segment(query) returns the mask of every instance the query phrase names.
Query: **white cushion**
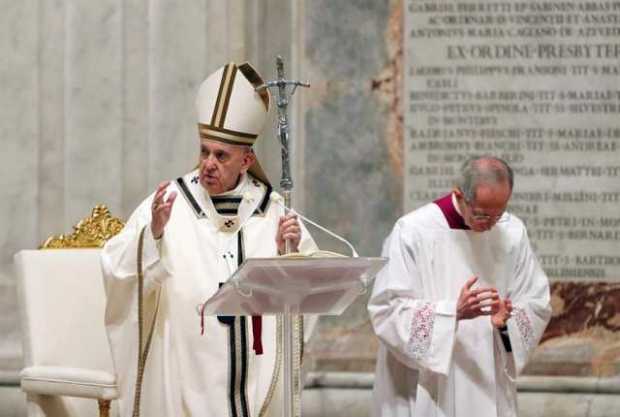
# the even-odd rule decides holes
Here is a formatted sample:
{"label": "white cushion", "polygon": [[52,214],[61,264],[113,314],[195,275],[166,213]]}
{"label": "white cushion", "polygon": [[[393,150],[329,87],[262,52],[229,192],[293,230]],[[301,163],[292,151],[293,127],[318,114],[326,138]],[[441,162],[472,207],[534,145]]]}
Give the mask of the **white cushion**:
{"label": "white cushion", "polygon": [[18,287],[21,297],[20,304],[22,316],[25,362],[25,366],[55,366],[104,370],[113,373],[112,360],[104,324],[105,304],[105,295],[99,259],[100,249],[75,249],[59,250],[25,250],[18,253],[15,258],[18,275]]}
{"label": "white cushion", "polygon": [[47,395],[61,395],[111,400],[118,397],[118,393],[114,375],[104,371],[98,370],[79,368],[73,368],[53,366],[32,366],[22,370],[21,375],[21,386],[24,391],[28,393]]}

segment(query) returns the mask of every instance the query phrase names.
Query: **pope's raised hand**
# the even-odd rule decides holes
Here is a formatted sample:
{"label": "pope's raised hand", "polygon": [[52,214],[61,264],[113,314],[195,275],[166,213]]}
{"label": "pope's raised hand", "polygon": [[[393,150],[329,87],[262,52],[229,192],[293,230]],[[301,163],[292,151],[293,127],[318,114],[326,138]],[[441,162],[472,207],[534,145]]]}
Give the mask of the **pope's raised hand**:
{"label": "pope's raised hand", "polygon": [[171,192],[166,200],[163,199],[167,188],[170,183],[169,181],[159,184],[154,196],[151,208],[151,229],[154,239],[160,239],[163,235],[164,229],[170,218],[171,211],[177,194],[175,191]]}
{"label": "pope's raised hand", "polygon": [[279,254],[285,254],[285,243],[288,239],[290,242],[290,247],[292,252],[297,252],[301,237],[301,228],[297,219],[297,215],[293,213],[289,213],[279,219],[278,229],[276,239]]}
{"label": "pope's raised hand", "polygon": [[494,314],[498,311],[500,300],[497,290],[494,288],[472,288],[478,279],[475,275],[469,279],[462,288],[457,303],[457,320],[470,319],[485,315],[490,315]]}

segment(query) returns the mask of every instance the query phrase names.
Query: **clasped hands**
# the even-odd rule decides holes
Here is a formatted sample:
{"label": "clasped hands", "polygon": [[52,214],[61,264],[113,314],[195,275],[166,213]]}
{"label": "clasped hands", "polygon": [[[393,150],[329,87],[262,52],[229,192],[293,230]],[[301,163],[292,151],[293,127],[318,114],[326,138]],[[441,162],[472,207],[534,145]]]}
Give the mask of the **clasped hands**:
{"label": "clasped hands", "polygon": [[[168,197],[164,199],[166,189],[171,182],[167,181],[160,184],[156,190],[151,208],[151,229],[154,239],[160,239],[163,235],[164,229],[170,218],[172,207],[177,196],[176,192],[171,192]],[[298,251],[298,247],[301,239],[301,228],[296,214],[290,213],[279,219],[276,241],[279,254],[285,254],[285,243],[288,239],[292,252]]]}
{"label": "clasped hands", "polygon": [[457,319],[460,320],[472,319],[481,316],[490,315],[493,326],[499,328],[505,326],[507,321],[510,317],[513,308],[511,300],[506,298],[502,299],[495,288],[472,288],[474,284],[478,281],[478,277],[473,277],[469,278],[461,290],[457,303]]}

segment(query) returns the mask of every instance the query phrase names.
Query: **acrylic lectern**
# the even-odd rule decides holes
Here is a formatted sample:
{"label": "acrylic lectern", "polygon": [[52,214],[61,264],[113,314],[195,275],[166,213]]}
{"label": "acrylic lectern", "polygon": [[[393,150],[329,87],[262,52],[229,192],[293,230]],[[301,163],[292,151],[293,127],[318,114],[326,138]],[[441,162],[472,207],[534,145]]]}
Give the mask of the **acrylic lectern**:
{"label": "acrylic lectern", "polygon": [[294,324],[296,316],[302,314],[329,315],[339,315],[360,295],[366,293],[375,276],[388,260],[384,258],[350,257],[307,257],[286,256],[273,258],[248,258],[222,287],[203,305],[203,314],[210,315],[250,316],[261,315],[281,315],[283,324],[283,374],[284,378],[283,395],[284,406],[282,414],[286,417],[293,417],[299,414],[300,409],[299,404],[300,386],[299,379],[299,359],[294,356]]}

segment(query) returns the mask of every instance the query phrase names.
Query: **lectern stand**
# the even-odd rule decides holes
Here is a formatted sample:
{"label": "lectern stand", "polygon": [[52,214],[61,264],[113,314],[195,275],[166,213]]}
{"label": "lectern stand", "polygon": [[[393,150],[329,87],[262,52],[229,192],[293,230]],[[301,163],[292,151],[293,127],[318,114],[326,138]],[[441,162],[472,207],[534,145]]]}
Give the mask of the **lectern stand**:
{"label": "lectern stand", "polygon": [[285,417],[294,417],[294,397],[299,394],[300,387],[294,384],[295,361],[293,355],[293,317],[298,314],[339,315],[352,303],[357,296],[367,291],[374,277],[387,260],[383,258],[348,258],[344,257],[324,258],[300,257],[280,257],[276,258],[254,258],[246,260],[219,291],[205,303],[204,314],[241,316],[260,315],[281,315],[283,320],[284,382],[284,407],[283,412]]}

